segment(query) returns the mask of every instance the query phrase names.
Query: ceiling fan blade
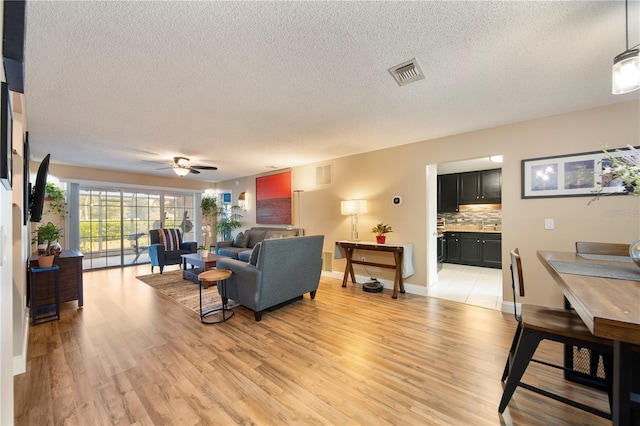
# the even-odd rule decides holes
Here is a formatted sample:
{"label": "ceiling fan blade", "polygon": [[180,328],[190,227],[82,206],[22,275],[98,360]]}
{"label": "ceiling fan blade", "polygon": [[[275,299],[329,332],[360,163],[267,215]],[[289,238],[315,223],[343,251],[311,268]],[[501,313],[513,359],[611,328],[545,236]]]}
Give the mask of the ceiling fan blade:
{"label": "ceiling fan blade", "polygon": [[217,170],[218,168],[214,166],[201,166],[195,165],[197,166],[191,166],[192,169],[207,170]]}
{"label": "ceiling fan blade", "polygon": [[196,174],[200,174],[200,171],[196,170],[192,167],[189,169],[190,173]]}

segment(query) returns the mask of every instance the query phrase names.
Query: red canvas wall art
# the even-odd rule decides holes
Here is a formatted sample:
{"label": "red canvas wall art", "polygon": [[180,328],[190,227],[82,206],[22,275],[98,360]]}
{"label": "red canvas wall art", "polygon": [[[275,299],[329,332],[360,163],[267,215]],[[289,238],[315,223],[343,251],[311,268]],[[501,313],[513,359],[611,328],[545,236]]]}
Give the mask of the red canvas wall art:
{"label": "red canvas wall art", "polygon": [[259,224],[284,224],[288,225],[292,224],[291,187],[291,171],[256,178],[256,222]]}

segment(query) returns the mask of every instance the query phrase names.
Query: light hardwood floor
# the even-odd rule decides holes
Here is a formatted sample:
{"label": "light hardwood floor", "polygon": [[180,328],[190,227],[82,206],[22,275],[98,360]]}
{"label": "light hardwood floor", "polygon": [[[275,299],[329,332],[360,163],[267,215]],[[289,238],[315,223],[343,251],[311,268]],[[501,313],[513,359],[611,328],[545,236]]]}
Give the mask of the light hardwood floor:
{"label": "light hardwood floor", "polygon": [[[505,424],[604,425],[611,422],[519,388],[503,416],[496,412],[502,391],[500,379],[515,324],[513,317],[497,311],[445,300],[402,294],[393,301],[388,291],[377,294],[364,293],[360,287],[341,288],[339,279],[323,278],[314,301],[306,298],[273,312],[265,313],[261,322],[255,322],[251,312],[239,306],[232,320],[220,325],[200,325],[197,315],[134,278],[150,271],[148,266],[85,272],[85,308],[77,309],[75,303],[64,304],[61,320],[30,327],[27,372],[15,378],[15,424],[20,425],[106,425],[153,424],[180,425],[225,424],[306,424],[497,425]],[[606,395],[565,382],[558,371],[534,364],[525,376],[529,382],[560,392],[607,411]],[[561,347],[548,344],[539,350],[543,358],[560,362]]]}

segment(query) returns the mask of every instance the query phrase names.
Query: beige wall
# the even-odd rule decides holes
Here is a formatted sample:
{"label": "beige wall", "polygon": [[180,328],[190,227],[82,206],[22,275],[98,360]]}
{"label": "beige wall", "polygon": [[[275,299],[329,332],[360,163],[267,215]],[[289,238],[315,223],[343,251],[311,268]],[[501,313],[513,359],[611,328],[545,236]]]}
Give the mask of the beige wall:
{"label": "beige wall", "polygon": [[[340,215],[340,201],[355,198],[368,199],[370,213],[359,217],[360,240],[374,240],[369,228],[381,221],[392,224],[394,232],[388,235],[388,242],[410,242],[414,244],[414,261],[416,273],[405,281],[418,293],[426,293],[418,288],[427,286],[427,243],[426,210],[428,194],[426,188],[426,165],[503,154],[503,264],[508,266],[508,251],[514,247],[520,247],[528,288],[527,303],[555,306],[562,306],[562,295],[536,257],[536,249],[573,250],[576,239],[629,243],[640,236],[640,198],[628,196],[608,196],[588,206],[589,197],[533,199],[521,199],[521,159],[595,151],[605,144],[612,148],[640,144],[640,102],[628,102],[619,104],[529,121],[352,156],[337,158],[329,162],[293,168],[293,189],[301,189],[301,223],[307,234],[325,234],[325,251],[333,251],[334,241],[349,238],[349,218]],[[333,165],[333,180],[331,185],[315,186],[315,166],[328,163]],[[220,187],[235,188],[255,196],[255,175],[235,181],[221,183]],[[510,277],[506,266],[503,270],[503,293],[507,301],[511,298]],[[369,274],[391,281],[393,272],[369,267]],[[245,214],[245,226],[251,226],[255,220],[255,202]],[[543,230],[544,218],[555,218],[556,230]],[[403,197],[403,204],[395,207],[390,201],[395,194]],[[342,272],[345,263],[336,260],[333,270]],[[367,276],[362,266],[357,266],[356,274]],[[294,209],[294,223],[298,220]],[[367,252],[367,259],[374,258]]]}
{"label": "beige wall", "polygon": [[[360,240],[373,240],[374,236],[369,231],[374,224],[383,221],[392,225],[395,232],[388,235],[388,242],[408,242],[414,245],[415,274],[406,279],[408,291],[420,294],[427,294],[427,201],[436,194],[427,193],[426,165],[503,154],[503,264],[508,266],[508,251],[519,246],[522,255],[528,289],[527,303],[561,307],[562,295],[536,257],[536,249],[573,250],[576,239],[629,243],[640,235],[640,198],[628,196],[608,196],[588,206],[589,197],[533,199],[521,199],[521,160],[526,159],[599,150],[604,143],[614,148],[640,144],[640,102],[634,101],[498,127],[351,156],[336,158],[331,161],[292,168],[292,188],[305,190],[300,194],[301,224],[307,234],[325,234],[325,251],[333,252],[334,241],[350,238],[350,218],[340,214],[340,201],[355,198],[363,198],[369,201],[369,213],[359,217]],[[63,180],[84,180],[150,186],[203,190],[209,187],[209,183],[63,166],[53,164],[50,172]],[[249,208],[244,212],[243,229],[255,225],[255,175],[216,184],[215,190],[232,191],[234,203],[241,192],[247,192]],[[367,277],[371,275],[390,283],[393,279],[393,271],[368,267],[356,266],[356,274]],[[328,185],[315,185],[316,166],[332,164],[332,183]],[[510,277],[506,266],[503,270],[503,295],[507,301],[511,298]],[[555,219],[556,230],[545,231],[543,225],[545,217]],[[333,269],[338,277],[344,269],[344,261],[333,261]],[[297,199],[294,193],[293,223],[297,227]],[[394,206],[391,201],[398,194],[404,199],[400,206]],[[386,261],[383,257],[366,252],[367,259]]]}

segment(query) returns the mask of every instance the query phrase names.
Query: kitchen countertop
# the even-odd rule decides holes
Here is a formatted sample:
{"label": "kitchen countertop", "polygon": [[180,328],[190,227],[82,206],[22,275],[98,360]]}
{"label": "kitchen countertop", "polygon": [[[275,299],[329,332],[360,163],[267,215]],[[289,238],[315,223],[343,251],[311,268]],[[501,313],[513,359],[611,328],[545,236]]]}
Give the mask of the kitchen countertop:
{"label": "kitchen countertop", "polygon": [[496,231],[491,224],[491,226],[486,226],[484,230],[480,226],[466,225],[460,226],[446,226],[441,232],[464,232],[487,233],[502,233],[502,229],[500,226]]}

